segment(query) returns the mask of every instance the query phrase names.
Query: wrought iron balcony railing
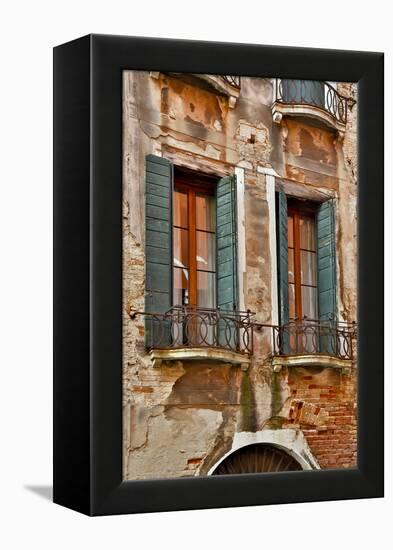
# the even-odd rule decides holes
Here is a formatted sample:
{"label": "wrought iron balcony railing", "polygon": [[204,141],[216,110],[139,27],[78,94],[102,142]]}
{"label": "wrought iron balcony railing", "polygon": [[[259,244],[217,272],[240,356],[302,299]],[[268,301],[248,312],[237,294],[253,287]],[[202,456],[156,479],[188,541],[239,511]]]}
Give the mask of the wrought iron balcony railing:
{"label": "wrought iron balcony railing", "polygon": [[145,317],[145,344],[148,349],[170,349],[204,347],[219,348],[242,354],[253,355],[253,335],[252,312],[234,311],[186,306],[175,306],[165,313],[130,312],[131,317],[142,313]]}
{"label": "wrought iron balcony railing", "polygon": [[240,76],[234,75],[221,75],[220,78],[225,82],[234,88],[240,90],[241,84]]}
{"label": "wrought iron balcony railing", "polygon": [[317,355],[328,355],[340,359],[349,360],[353,360],[354,356],[354,340],[356,337],[356,324],[333,321],[322,321],[304,318],[303,319],[295,320],[281,326],[267,325],[256,324],[257,331],[266,328],[272,331],[273,347],[273,355],[278,356]]}
{"label": "wrought iron balcony railing", "polygon": [[325,81],[319,81],[292,79],[283,79],[275,78],[275,102],[284,105],[307,105],[321,109],[333,117],[337,122],[345,125],[347,121],[348,109],[352,109],[355,102],[352,98],[346,97],[340,94],[332,85]]}
{"label": "wrought iron balcony railing", "polygon": [[254,313],[247,311],[225,310],[186,306],[175,306],[164,313],[152,313],[130,310],[129,315],[133,319],[138,315],[145,316],[145,344],[147,349],[164,350],[186,348],[216,348],[251,356],[254,351],[254,330],[260,331],[268,330],[272,337],[272,356],[326,355],[339,359],[354,360],[354,341],[357,336],[357,328],[355,323],[346,323],[333,320],[323,321],[305,318],[292,321],[284,325],[261,324],[254,320]]}

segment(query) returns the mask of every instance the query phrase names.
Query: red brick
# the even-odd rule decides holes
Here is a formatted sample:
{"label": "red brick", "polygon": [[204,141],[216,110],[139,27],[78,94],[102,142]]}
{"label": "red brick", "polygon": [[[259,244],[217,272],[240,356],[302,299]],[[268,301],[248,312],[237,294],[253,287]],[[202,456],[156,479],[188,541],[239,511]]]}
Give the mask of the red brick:
{"label": "red brick", "polygon": [[338,424],[344,425],[345,424],[350,424],[351,420],[351,418],[347,416],[341,416],[343,417],[338,417],[335,419],[335,423]]}

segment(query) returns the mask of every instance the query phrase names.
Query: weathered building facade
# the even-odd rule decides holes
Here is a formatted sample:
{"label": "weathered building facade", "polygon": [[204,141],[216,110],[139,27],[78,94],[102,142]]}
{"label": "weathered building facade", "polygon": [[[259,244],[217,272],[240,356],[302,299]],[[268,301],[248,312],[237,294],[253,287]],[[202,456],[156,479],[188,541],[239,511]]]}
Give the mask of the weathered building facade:
{"label": "weathered building facade", "polygon": [[158,478],[258,471],[352,467],[356,465],[356,394],[357,216],[356,85],[266,78],[194,75],[125,71],[123,75],[123,381],[124,479]]}

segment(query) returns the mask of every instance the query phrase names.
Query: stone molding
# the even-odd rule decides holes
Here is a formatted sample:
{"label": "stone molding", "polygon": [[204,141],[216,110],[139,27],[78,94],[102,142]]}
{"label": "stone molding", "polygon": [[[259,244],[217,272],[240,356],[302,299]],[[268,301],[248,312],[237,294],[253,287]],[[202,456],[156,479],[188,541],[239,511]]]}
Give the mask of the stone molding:
{"label": "stone molding", "polygon": [[211,475],[220,463],[224,461],[231,454],[243,447],[254,444],[267,444],[275,446],[287,453],[291,456],[299,463],[303,470],[311,470],[320,469],[319,464],[312,454],[303,432],[298,429],[280,429],[278,430],[266,429],[256,432],[237,432],[234,437],[231,449],[218,460],[209,470],[207,475]]}
{"label": "stone molding", "polygon": [[244,371],[248,370],[251,360],[249,356],[220,348],[208,347],[194,347],[192,348],[160,349],[154,349],[149,352],[150,359],[154,367],[160,367],[164,361],[167,364],[175,361],[177,365],[185,361],[211,361],[238,366]]}
{"label": "stone molding", "polygon": [[272,116],[275,123],[280,124],[284,116],[298,116],[309,117],[319,121],[332,128],[338,132],[340,139],[342,139],[344,135],[346,127],[345,123],[338,121],[333,115],[323,108],[317,106],[304,104],[287,104],[279,102],[274,102],[272,105]]}
{"label": "stone molding", "polygon": [[274,356],[271,363],[274,372],[280,372],[284,366],[287,367],[315,367],[342,368],[344,373],[348,373],[354,365],[352,361],[347,359],[340,359],[329,355],[315,354],[305,354],[301,355],[283,356]]}

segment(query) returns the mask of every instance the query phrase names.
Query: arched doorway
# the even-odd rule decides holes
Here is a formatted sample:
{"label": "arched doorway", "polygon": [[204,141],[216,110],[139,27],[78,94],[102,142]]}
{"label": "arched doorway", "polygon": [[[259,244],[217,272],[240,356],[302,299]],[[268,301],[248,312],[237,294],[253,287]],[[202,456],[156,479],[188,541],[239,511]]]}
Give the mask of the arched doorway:
{"label": "arched doorway", "polygon": [[212,473],[212,475],[222,475],[246,473],[275,472],[284,471],[302,470],[301,465],[289,454],[280,448],[267,444],[252,444],[241,448],[232,453],[223,460],[218,465]]}

